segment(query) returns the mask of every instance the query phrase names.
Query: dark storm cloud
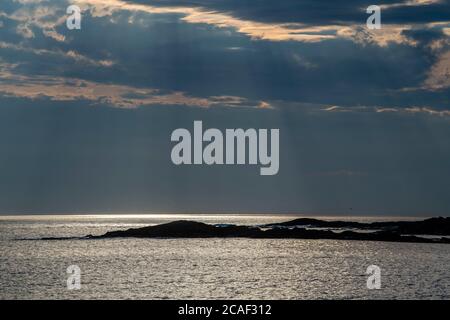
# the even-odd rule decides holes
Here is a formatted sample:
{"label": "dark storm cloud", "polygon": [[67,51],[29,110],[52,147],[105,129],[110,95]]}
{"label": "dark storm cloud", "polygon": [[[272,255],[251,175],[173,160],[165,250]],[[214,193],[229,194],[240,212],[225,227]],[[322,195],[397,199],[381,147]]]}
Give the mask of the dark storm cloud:
{"label": "dark storm cloud", "polygon": [[450,21],[450,2],[446,0],[442,0],[440,1],[434,1],[434,3],[412,6],[399,6],[383,11],[383,16],[386,22],[391,23],[408,23],[412,24],[429,23],[433,23],[437,21]]}
{"label": "dark storm cloud", "polygon": [[[180,14],[160,14],[137,11],[119,10],[109,14],[93,16],[86,12],[83,19],[83,29],[77,33],[67,30],[64,24],[57,25],[53,31],[62,36],[65,41],[60,41],[48,36],[36,25],[27,26],[34,36],[25,39],[16,33],[16,38],[5,42],[21,45],[0,48],[2,60],[15,65],[14,71],[18,73],[68,77],[106,83],[156,88],[167,91],[180,91],[200,97],[229,95],[243,97],[252,100],[282,100],[324,104],[353,105],[406,106],[412,101],[422,101],[434,108],[445,108],[445,95],[435,95],[402,92],[401,88],[420,88],[438,57],[423,54],[422,47],[401,43],[393,43],[383,46],[368,42],[363,45],[350,39],[335,39],[317,42],[277,41],[262,40],[256,41],[229,28],[223,28],[180,21]],[[21,22],[5,18],[5,27],[0,29],[3,39],[11,38]],[[409,39],[418,40],[418,32],[425,32],[429,29],[413,29],[402,33]],[[52,16],[64,15],[64,6],[57,6]],[[432,29],[436,34],[443,31]]]}
{"label": "dark storm cloud", "polygon": [[386,23],[428,23],[438,21],[450,21],[450,3],[446,1],[438,1],[424,5],[406,5],[413,1],[393,0],[382,0],[375,3],[371,0],[285,0],[281,1],[263,0],[212,0],[185,1],[181,0],[126,0],[124,2],[146,4],[164,7],[169,6],[195,7],[229,13],[236,17],[255,21],[275,23],[301,23],[319,25],[358,23],[363,23],[366,19],[365,9],[371,5],[387,6],[382,15]]}
{"label": "dark storm cloud", "polygon": [[432,28],[415,28],[411,29],[402,31],[404,35],[413,40],[418,42],[418,44],[422,47],[430,45],[433,41],[436,41],[442,39],[447,39],[448,37],[443,31],[442,29]]}

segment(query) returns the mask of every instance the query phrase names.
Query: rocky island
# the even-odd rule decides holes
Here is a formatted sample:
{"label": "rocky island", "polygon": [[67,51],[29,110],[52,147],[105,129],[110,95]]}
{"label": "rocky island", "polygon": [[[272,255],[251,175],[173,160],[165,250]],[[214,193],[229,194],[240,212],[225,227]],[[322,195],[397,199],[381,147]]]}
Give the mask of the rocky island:
{"label": "rocky island", "polygon": [[[254,226],[240,226],[236,225],[210,224],[192,221],[178,221],[152,226],[123,230],[111,231],[101,235],[89,235],[76,239],[103,239],[123,237],[148,238],[237,238],[274,239],[322,239],[376,241],[407,242],[426,243],[450,243],[450,218],[439,217],[418,221],[395,221],[366,223],[346,221],[327,221],[315,219],[301,218],[286,222]],[[73,239],[75,238],[42,238],[42,240],[54,240]]]}

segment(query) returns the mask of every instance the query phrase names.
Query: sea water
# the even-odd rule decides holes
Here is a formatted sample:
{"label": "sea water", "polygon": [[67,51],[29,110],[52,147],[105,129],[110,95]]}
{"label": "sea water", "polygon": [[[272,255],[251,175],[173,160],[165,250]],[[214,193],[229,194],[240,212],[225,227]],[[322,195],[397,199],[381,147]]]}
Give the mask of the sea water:
{"label": "sea water", "polygon": [[[276,239],[143,239],[126,238],[93,240],[62,240],[50,241],[36,240],[41,237],[80,236],[91,234],[101,234],[107,231],[152,225],[181,219],[217,223],[227,223],[253,225],[291,220],[294,216],[270,215],[102,215],[86,216],[63,215],[59,216],[18,216],[0,217],[0,299],[249,299],[450,299],[450,244],[433,244],[324,240]],[[366,269],[371,265],[379,266],[381,270],[381,289],[368,290]],[[80,267],[80,290],[69,290],[67,284],[67,268],[74,265]],[[351,218],[346,219],[362,221],[373,220],[388,220],[384,218]]]}

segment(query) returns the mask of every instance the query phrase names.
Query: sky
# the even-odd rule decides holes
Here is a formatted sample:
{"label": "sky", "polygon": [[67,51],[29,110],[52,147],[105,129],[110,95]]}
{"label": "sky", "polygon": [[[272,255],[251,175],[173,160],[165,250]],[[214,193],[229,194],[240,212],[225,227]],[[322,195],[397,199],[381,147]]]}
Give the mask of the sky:
{"label": "sky", "polygon": [[[192,0],[0,0],[0,214],[83,213],[149,213],[156,212],[285,213],[361,215],[450,215],[450,1],[428,0],[366,0]],[[171,133],[178,128],[192,129],[194,120],[201,120],[205,128],[280,129],[280,169],[277,175],[261,176],[256,166],[175,166],[171,161]],[[81,30],[68,30],[66,8],[74,3],[82,9]],[[368,30],[366,8],[373,4],[381,6],[381,30]]]}

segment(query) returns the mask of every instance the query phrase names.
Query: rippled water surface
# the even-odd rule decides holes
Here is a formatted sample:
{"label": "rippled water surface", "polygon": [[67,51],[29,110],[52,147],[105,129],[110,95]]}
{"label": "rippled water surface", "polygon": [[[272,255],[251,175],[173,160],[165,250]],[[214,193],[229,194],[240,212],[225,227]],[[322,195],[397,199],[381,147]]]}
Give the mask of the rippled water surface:
{"label": "rippled water surface", "polygon": [[[131,299],[309,299],[313,298],[378,299],[450,299],[450,245],[326,240],[238,239],[130,239],[74,240],[51,241],[31,240],[16,240],[22,238],[36,238],[50,236],[80,236],[88,234],[101,234],[107,231],[155,224],[180,219],[186,219],[213,223],[258,224],[289,220],[294,217],[279,216],[187,215],[183,216],[154,215],[150,216],[78,216],[0,217],[0,298],[5,299],[80,299],[102,299],[106,298]],[[373,264],[378,265],[382,271],[382,289],[369,291],[366,286],[366,267]],[[78,265],[81,270],[81,290],[68,290],[66,285],[67,275],[66,270],[69,265]]]}

